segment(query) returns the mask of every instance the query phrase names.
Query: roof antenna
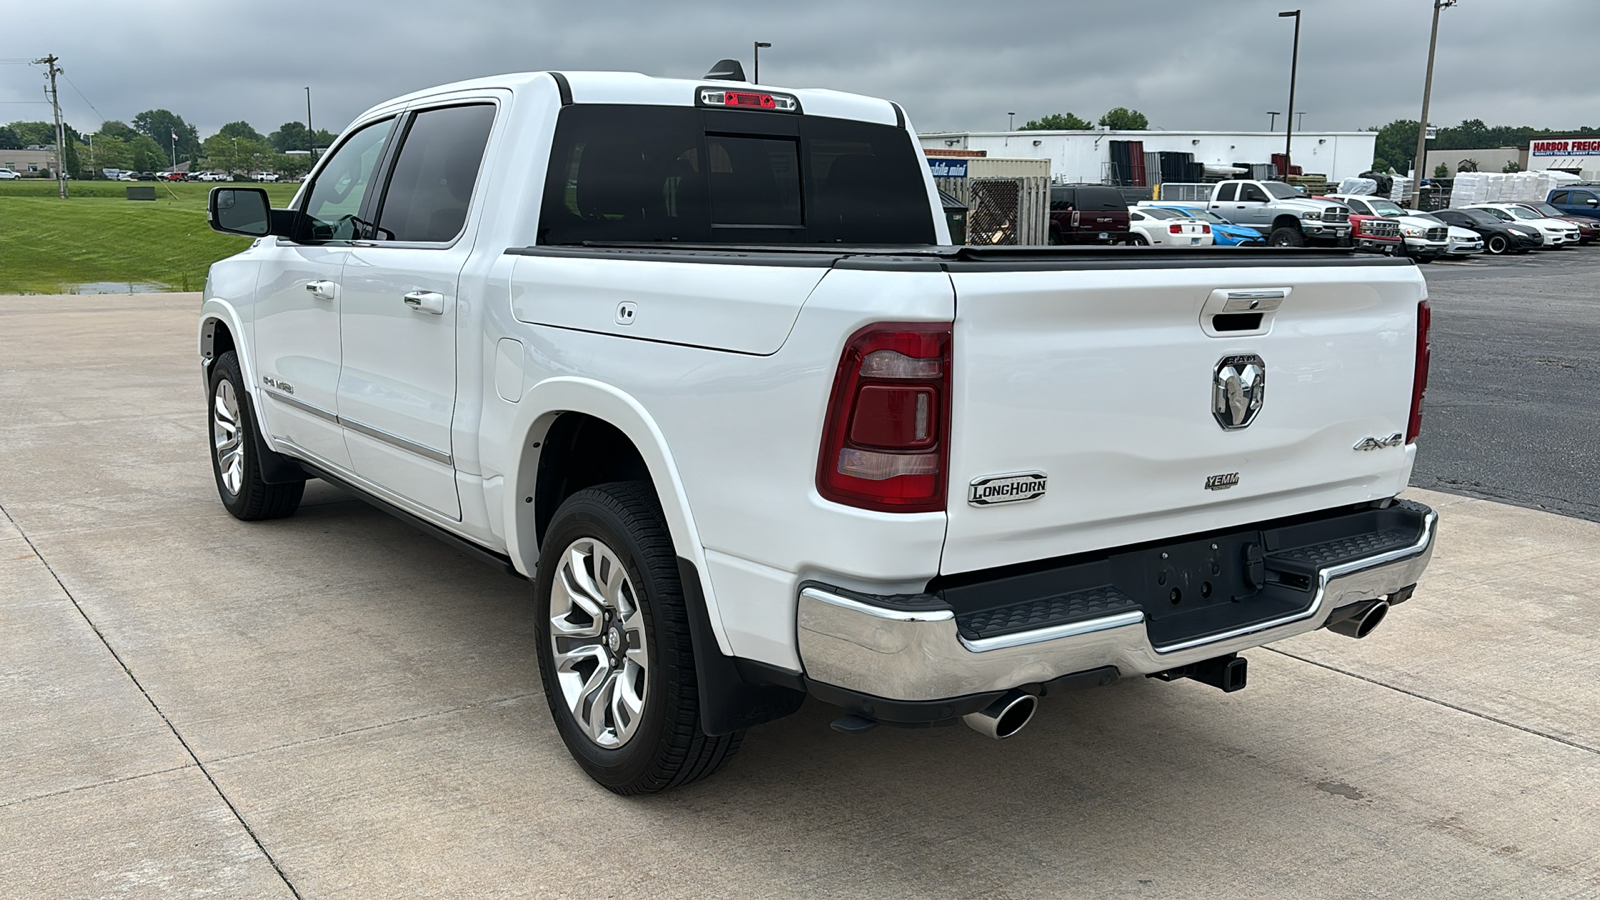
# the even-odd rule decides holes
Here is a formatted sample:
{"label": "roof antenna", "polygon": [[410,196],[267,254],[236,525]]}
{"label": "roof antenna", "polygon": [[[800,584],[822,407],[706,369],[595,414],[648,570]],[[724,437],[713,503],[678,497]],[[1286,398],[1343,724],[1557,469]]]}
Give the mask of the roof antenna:
{"label": "roof antenna", "polygon": [[722,59],[715,63],[704,78],[712,80],[726,80],[743,82],[747,80],[741,63],[734,59]]}

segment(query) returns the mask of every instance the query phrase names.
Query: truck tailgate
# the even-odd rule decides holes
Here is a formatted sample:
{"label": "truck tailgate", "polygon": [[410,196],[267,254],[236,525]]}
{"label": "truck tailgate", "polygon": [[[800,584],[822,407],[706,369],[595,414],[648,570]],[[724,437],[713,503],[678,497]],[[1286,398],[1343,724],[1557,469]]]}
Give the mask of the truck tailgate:
{"label": "truck tailgate", "polygon": [[[1426,296],[1424,280],[1412,266],[1364,265],[1346,257],[1326,266],[1259,261],[1252,265],[1161,264],[1135,267],[950,266],[956,297],[948,533],[940,572],[950,574],[1145,542],[1393,496],[1407,485],[1415,448],[1390,438],[1406,431],[1412,391],[1418,302]],[[1249,419],[1249,384],[1256,364],[1264,374],[1260,405]],[[1217,410],[1219,370],[1228,396],[1228,374],[1244,376]],[[1267,310],[1251,329],[1250,305]]]}

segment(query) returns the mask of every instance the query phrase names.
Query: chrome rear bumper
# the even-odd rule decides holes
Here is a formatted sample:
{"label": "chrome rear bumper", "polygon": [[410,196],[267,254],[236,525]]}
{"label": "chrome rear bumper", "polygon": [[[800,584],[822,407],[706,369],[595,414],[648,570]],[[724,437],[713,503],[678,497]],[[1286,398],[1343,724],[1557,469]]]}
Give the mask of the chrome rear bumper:
{"label": "chrome rear bumper", "polygon": [[1267,622],[1156,647],[1148,637],[1144,612],[1135,611],[973,641],[959,634],[955,614],[948,608],[909,609],[905,604],[879,605],[862,596],[815,584],[802,588],[798,603],[798,638],[802,662],[808,679],[887,699],[913,701],[940,700],[1046,682],[1066,675],[1113,665],[1124,675],[1157,673],[1322,628],[1335,608],[1384,597],[1416,584],[1432,557],[1438,514],[1428,509],[1418,540],[1410,546],[1320,569],[1307,607]]}

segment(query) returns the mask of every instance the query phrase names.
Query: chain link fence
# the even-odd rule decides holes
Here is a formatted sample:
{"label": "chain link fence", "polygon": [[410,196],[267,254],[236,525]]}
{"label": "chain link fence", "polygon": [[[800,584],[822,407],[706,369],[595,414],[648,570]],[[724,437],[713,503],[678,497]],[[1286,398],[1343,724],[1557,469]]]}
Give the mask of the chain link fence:
{"label": "chain link fence", "polygon": [[1019,243],[1019,233],[1021,186],[1016,179],[972,179],[969,183],[968,243],[976,245],[1015,245]]}

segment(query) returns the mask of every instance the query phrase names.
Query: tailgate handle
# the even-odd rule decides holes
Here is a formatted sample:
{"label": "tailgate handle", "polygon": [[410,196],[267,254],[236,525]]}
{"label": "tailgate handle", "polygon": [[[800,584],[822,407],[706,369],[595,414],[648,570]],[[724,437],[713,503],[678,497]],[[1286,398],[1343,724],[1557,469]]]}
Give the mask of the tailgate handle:
{"label": "tailgate handle", "polygon": [[1244,312],[1268,312],[1278,310],[1287,294],[1285,290],[1243,290],[1241,291],[1228,291],[1221,312],[1227,313]]}
{"label": "tailgate handle", "polygon": [[1208,336],[1216,338],[1232,338],[1251,335],[1263,335],[1270,332],[1272,321],[1294,288],[1288,287],[1264,287],[1256,288],[1214,289],[1200,310],[1200,326]]}

